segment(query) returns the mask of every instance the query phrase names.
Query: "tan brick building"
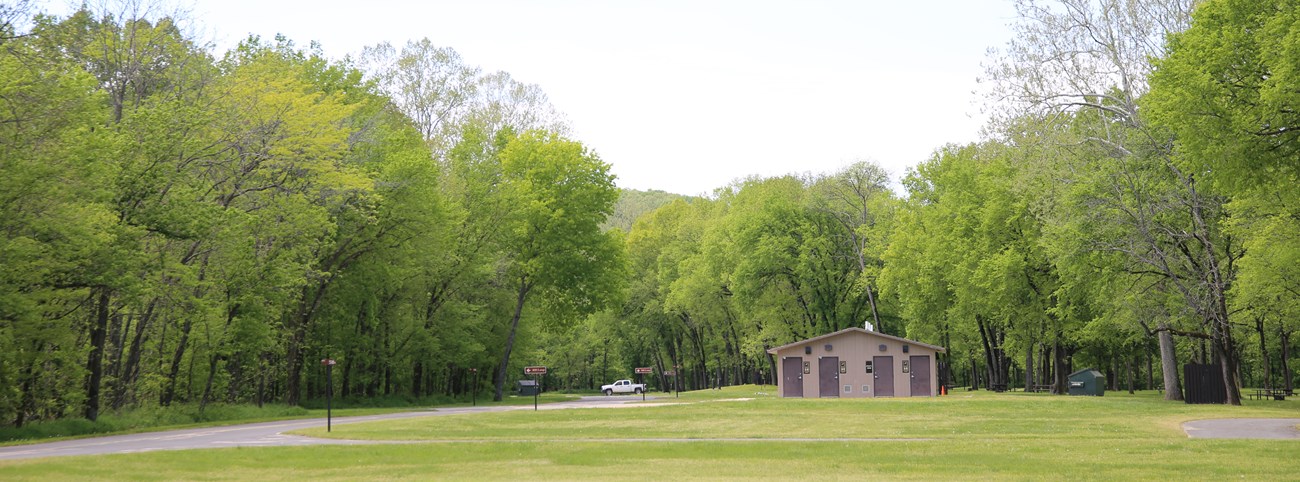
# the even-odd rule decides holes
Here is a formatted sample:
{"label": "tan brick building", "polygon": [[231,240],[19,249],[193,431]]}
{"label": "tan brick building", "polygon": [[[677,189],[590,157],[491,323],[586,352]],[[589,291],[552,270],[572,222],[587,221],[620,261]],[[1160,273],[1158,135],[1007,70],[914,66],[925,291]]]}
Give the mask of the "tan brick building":
{"label": "tan brick building", "polygon": [[778,389],[782,397],[883,397],[932,396],[938,393],[937,354],[945,352],[945,348],[854,327],[770,349],[768,353],[776,357]]}

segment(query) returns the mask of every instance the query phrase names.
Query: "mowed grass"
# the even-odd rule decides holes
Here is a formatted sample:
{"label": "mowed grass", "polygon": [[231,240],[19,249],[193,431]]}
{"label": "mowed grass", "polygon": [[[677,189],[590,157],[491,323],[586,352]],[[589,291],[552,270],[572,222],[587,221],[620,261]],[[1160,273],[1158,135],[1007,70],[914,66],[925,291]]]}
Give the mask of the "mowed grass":
{"label": "mowed grass", "polygon": [[333,432],[304,431],[314,436],[403,441],[407,443],[351,446],[241,448],[0,462],[0,479],[265,480],[372,480],[405,479],[474,480],[524,479],[573,480],[624,478],[639,480],[786,479],[839,480],[888,479],[1069,480],[1218,480],[1241,477],[1268,480],[1300,480],[1300,440],[1222,440],[1188,439],[1180,427],[1183,421],[1207,418],[1300,418],[1300,401],[1248,401],[1245,407],[1195,406],[1160,401],[1158,393],[1109,393],[1104,398],[958,392],[947,397],[907,399],[778,399],[773,387],[747,387],[689,393],[650,401],[675,403],[632,408],[523,411],[440,416],[361,424],[336,425]]}

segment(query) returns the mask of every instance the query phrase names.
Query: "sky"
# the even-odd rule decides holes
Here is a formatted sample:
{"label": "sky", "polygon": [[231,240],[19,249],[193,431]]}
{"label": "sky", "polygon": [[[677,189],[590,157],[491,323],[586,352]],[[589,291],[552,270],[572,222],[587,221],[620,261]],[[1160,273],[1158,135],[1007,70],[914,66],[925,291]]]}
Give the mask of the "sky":
{"label": "sky", "polygon": [[340,58],[386,40],[396,46],[426,37],[435,45],[454,48],[467,63],[488,71],[506,71],[517,81],[539,85],[572,125],[572,135],[610,164],[620,187],[699,195],[752,175],[767,177],[795,173],[831,173],[859,160],[875,161],[897,177],[947,143],[975,142],[985,121],[978,83],[989,48],[1002,46],[1011,38],[1007,25],[1015,15],[1010,0],[705,1],[559,0],[400,1],[394,0],[180,0],[220,52],[252,33],[268,38],[281,33],[303,46],[316,40],[330,57]]}

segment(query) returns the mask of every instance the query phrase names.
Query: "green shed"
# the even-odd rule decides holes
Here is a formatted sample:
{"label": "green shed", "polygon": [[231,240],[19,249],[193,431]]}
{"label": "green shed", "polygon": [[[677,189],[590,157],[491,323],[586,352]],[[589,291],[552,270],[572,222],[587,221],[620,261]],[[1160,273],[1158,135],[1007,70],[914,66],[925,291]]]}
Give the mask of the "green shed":
{"label": "green shed", "polygon": [[1093,368],[1086,368],[1068,375],[1069,387],[1068,391],[1069,395],[1080,395],[1103,396],[1105,388],[1105,375]]}

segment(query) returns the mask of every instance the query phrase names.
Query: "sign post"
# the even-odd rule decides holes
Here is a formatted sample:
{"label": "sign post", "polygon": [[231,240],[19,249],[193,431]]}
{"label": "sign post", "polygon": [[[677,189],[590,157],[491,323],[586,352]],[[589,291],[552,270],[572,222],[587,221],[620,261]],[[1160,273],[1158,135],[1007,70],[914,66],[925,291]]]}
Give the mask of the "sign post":
{"label": "sign post", "polygon": [[672,370],[665,371],[665,375],[673,377],[673,387],[676,391],[676,397],[680,397],[680,388],[678,385],[678,380],[676,377],[677,373],[677,369],[680,368],[680,365],[674,365]]}
{"label": "sign post", "polygon": [[526,375],[533,375],[533,379],[535,383],[534,390],[534,407],[536,412],[538,408],[538,398],[540,390],[540,385],[537,381],[537,375],[545,375],[547,372],[547,367],[543,366],[527,366],[524,371]]}
{"label": "sign post", "polygon": [[326,358],[321,360],[321,364],[326,367],[327,377],[327,432],[332,431],[332,368],[336,363],[334,359]]}
{"label": "sign post", "polygon": [[[635,372],[638,376],[639,380],[637,381],[644,386],[644,375],[653,373],[653,369],[650,367],[635,367]],[[646,399],[646,391],[643,386],[642,393],[644,402]]]}

